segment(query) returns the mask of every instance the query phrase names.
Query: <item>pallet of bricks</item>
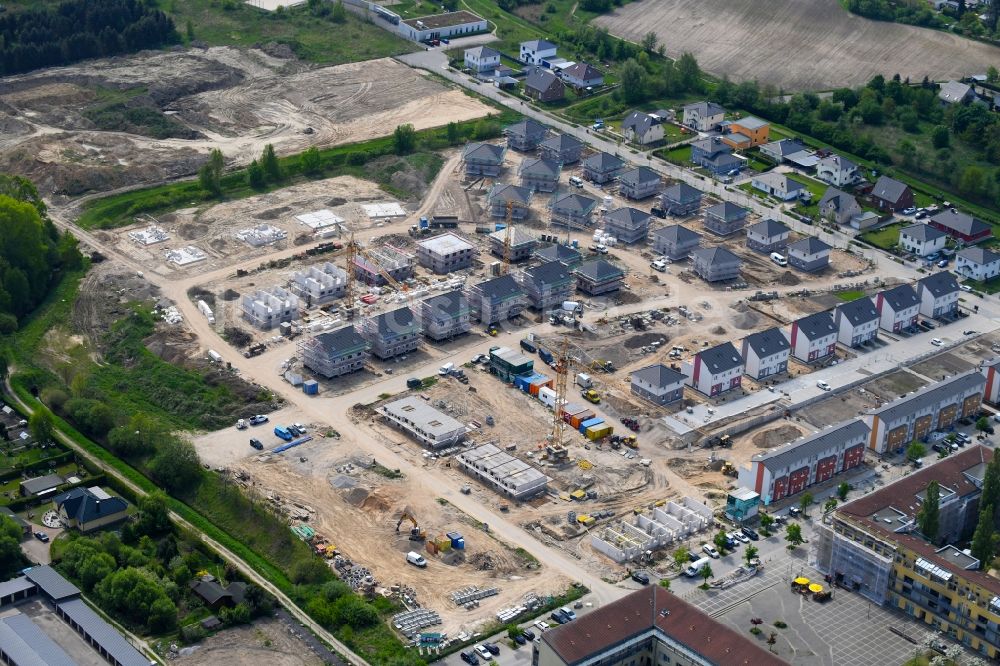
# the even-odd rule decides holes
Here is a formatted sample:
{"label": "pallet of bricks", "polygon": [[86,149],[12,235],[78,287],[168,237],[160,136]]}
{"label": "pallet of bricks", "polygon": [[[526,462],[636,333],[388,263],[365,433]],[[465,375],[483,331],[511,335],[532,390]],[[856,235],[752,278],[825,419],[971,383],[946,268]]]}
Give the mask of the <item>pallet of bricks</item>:
{"label": "pallet of bricks", "polygon": [[405,636],[409,639],[414,639],[422,628],[441,624],[441,618],[437,612],[426,609],[417,609],[399,613],[393,616],[392,621],[393,626]]}

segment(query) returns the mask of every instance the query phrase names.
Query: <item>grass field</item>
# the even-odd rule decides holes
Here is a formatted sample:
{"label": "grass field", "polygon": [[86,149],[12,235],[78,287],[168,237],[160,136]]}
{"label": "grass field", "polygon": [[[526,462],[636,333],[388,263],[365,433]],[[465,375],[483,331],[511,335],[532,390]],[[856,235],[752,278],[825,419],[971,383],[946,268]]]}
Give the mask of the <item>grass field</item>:
{"label": "grass field", "polygon": [[864,292],[859,290],[849,290],[847,291],[843,291],[835,292],[834,295],[841,300],[845,302],[850,302],[858,299],[864,297]]}
{"label": "grass field", "polygon": [[691,157],[692,150],[690,145],[687,145],[667,150],[660,150],[655,152],[656,155],[672,163],[688,167],[692,166]]}
{"label": "grass field", "polygon": [[860,235],[861,239],[881,249],[887,250],[898,243],[900,230],[904,225],[901,223],[886,226],[875,231],[867,232]]}

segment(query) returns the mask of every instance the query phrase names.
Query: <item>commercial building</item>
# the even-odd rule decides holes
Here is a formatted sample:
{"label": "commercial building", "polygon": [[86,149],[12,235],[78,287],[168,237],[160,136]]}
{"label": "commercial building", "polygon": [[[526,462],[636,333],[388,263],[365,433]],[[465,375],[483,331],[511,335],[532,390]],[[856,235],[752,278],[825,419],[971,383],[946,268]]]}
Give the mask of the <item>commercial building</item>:
{"label": "commercial building", "polygon": [[667,256],[672,261],[683,260],[700,247],[701,235],[681,225],[672,225],[653,231],[654,248],[657,253]]}
{"label": "commercial building", "polygon": [[599,152],[584,159],[582,163],[584,178],[596,184],[605,184],[615,179],[625,166],[624,160],[611,154],[604,152]]}
{"label": "commercial building", "polygon": [[725,109],[721,106],[711,102],[704,101],[685,105],[683,108],[683,124],[700,132],[707,132],[717,129],[725,119]]}
{"label": "commercial building", "polygon": [[533,360],[518,351],[505,347],[500,347],[489,351],[490,373],[498,376],[502,381],[510,383],[517,377],[529,375],[533,372]]}
{"label": "commercial building", "polygon": [[741,377],[743,373],[743,360],[736,348],[729,341],[711,348],[701,350],[689,361],[685,361],[682,365],[682,373],[687,377],[686,384],[706,395],[713,397],[741,386]]}
{"label": "commercial building", "polygon": [[576,284],[576,280],[566,265],[558,261],[553,261],[522,271],[519,282],[528,300],[529,307],[543,312],[551,309],[560,307],[564,301],[569,300],[574,291]]}
{"label": "commercial building", "polygon": [[891,451],[902,451],[911,441],[921,439],[932,431],[945,429],[961,418],[978,414],[985,390],[986,378],[977,368],[930,385],[878,408],[868,411],[863,417],[870,429],[869,448],[876,453],[881,454]]}
{"label": "commercial building", "polygon": [[849,347],[856,348],[875,340],[879,326],[880,316],[876,307],[870,298],[865,296],[840,305],[834,310],[834,322],[837,329],[837,341]]}
{"label": "commercial building", "polygon": [[505,128],[504,133],[507,138],[507,146],[521,152],[534,150],[546,137],[548,133],[548,129],[543,125],[537,121],[530,118],[526,118]]}
{"label": "commercial building", "polygon": [[397,248],[385,244],[366,248],[367,257],[359,254],[354,258],[354,273],[355,279],[369,285],[382,286],[388,283],[384,274],[388,274],[395,282],[402,282],[412,277],[414,273],[414,256]]}
{"label": "commercial building", "polygon": [[470,35],[487,31],[488,27],[486,20],[469,11],[463,10],[401,20],[398,24],[397,28],[401,36],[416,42],[424,42]]}
{"label": "commercial building", "polygon": [[948,237],[946,233],[927,224],[917,223],[900,229],[899,238],[899,247],[904,251],[923,257],[939,252],[945,248]]}
{"label": "commercial building", "polygon": [[501,174],[507,147],[481,142],[467,143],[463,150],[462,159],[465,170],[465,175],[470,178],[496,177]]}
{"label": "commercial building", "polygon": [[620,243],[631,244],[647,239],[650,217],[649,213],[630,207],[623,207],[607,212],[604,217],[605,232],[618,239]]}
{"label": "commercial building", "polygon": [[410,307],[403,307],[395,310],[367,318],[358,324],[359,332],[370,344],[370,350],[373,355],[383,360],[409,353],[417,349],[420,344],[420,326]]}
{"label": "commercial building", "polygon": [[299,297],[280,286],[275,286],[269,290],[259,289],[250,294],[246,294],[241,298],[242,316],[253,326],[262,330],[269,330],[278,326],[282,323],[294,321],[299,319]]}
{"label": "commercial building", "polygon": [[544,492],[547,488],[548,477],[533,467],[501,450],[491,443],[462,452],[456,458],[461,469],[468,474],[492,487],[500,493],[518,501],[525,500]]}
{"label": "commercial building", "polygon": [[422,240],[417,243],[417,259],[419,264],[437,274],[445,274],[470,267],[477,252],[475,246],[457,234],[448,232],[428,239]]}
{"label": "commercial building", "polygon": [[554,192],[558,186],[561,169],[560,163],[546,158],[534,158],[526,157],[521,163],[518,170],[521,186],[533,191],[548,192]]}
{"label": "commercial building", "polygon": [[790,339],[792,355],[799,360],[808,363],[820,361],[835,353],[838,330],[834,323],[833,316],[828,312],[821,312],[798,319],[791,324]]}
{"label": "commercial building", "polygon": [[551,223],[555,226],[560,226],[572,229],[581,229],[591,225],[591,215],[597,204],[596,200],[588,196],[569,192],[553,196],[548,206],[551,212]]}
{"label": "commercial building", "polygon": [[631,392],[637,396],[658,405],[663,406],[679,401],[683,398],[683,389],[686,378],[682,373],[662,364],[654,364],[635,371],[631,373]]}
{"label": "commercial building", "polygon": [[988,249],[972,247],[960,250],[956,255],[956,273],[968,279],[985,282],[1000,275],[1000,255]]}
{"label": "commercial building", "polygon": [[925,317],[938,318],[950,318],[957,315],[960,292],[960,288],[954,276],[950,273],[942,271],[922,278],[917,283],[917,294],[920,301],[919,313]]}
{"label": "commercial building", "polygon": [[464,293],[460,290],[456,290],[426,298],[420,302],[419,313],[419,321],[423,334],[432,340],[438,341],[450,339],[468,332],[471,328],[471,309]]}
{"label": "commercial building", "polygon": [[509,209],[511,220],[517,220],[526,219],[530,213],[529,205],[533,192],[528,188],[510,184],[495,183],[487,195],[487,203],[491,217],[499,219],[506,219]]}
{"label": "commercial building", "polygon": [[593,664],[605,666],[778,666],[786,663],[739,632],[713,619],[680,597],[657,585],[649,585],[609,604],[604,605],[572,622],[542,633],[539,641],[533,644],[532,666],[584,666]]}
{"label": "commercial building", "polygon": [[949,209],[936,214],[929,219],[929,224],[939,229],[955,239],[970,244],[979,242],[992,236],[992,228],[984,222],[967,214],[959,212],[954,209]]}
{"label": "commercial building", "polygon": [[781,252],[787,247],[790,230],[788,226],[769,218],[746,228],[747,247],[756,251],[767,254],[774,252]]}
{"label": "commercial building", "polygon": [[368,359],[369,344],[351,325],[337,330],[324,333],[303,340],[299,345],[299,351],[304,367],[319,375],[329,379],[360,370],[364,367]]}
{"label": "commercial building", "polygon": [[679,182],[667,187],[661,194],[661,206],[666,213],[680,217],[691,215],[699,211],[702,195],[701,191],[683,182]]}
{"label": "commercial building", "polygon": [[751,520],[759,514],[759,508],[761,501],[760,495],[757,493],[748,489],[739,487],[727,493],[727,500],[725,512],[729,518],[739,523]]}
{"label": "commercial building", "polygon": [[505,275],[468,287],[465,292],[474,318],[485,325],[497,324],[520,315],[526,306],[527,299],[524,292],[511,275]]}
{"label": "commercial building", "polygon": [[798,493],[813,485],[825,482],[839,474],[859,466],[863,463],[869,430],[866,424],[858,419],[852,419],[769,451],[752,456],[748,466],[738,470],[738,486],[757,492],[765,505]]}
{"label": "commercial building", "polygon": [[578,139],[568,134],[559,134],[542,141],[539,145],[539,150],[542,157],[553,161],[562,165],[571,164],[579,161],[583,152],[584,143]]}
{"label": "commercial building", "polygon": [[880,292],[876,297],[876,306],[880,315],[880,328],[890,332],[898,332],[912,327],[916,324],[920,301],[914,289],[905,283],[891,289]]}
{"label": "commercial building", "polygon": [[756,380],[762,380],[768,377],[786,372],[791,351],[789,340],[781,329],[776,327],[753,333],[743,338],[741,354],[744,362],[744,373]]}
{"label": "commercial building", "polygon": [[375,411],[389,423],[405,432],[422,444],[433,449],[438,449],[456,445],[463,440],[467,430],[466,426],[450,416],[430,406],[427,402],[416,396],[409,396],[377,407]]}
{"label": "commercial building", "polygon": [[624,271],[617,266],[603,259],[594,259],[582,263],[574,272],[577,279],[577,288],[583,293],[594,296],[615,292],[620,289],[624,281]]}
{"label": "commercial building", "polygon": [[[945,635],[985,657],[995,659],[1000,653],[1000,580],[980,570],[981,562],[962,549],[977,523],[985,467],[993,457],[992,449],[975,444],[834,510],[828,524],[819,525],[813,541],[817,567],[843,586],[852,589],[875,604],[882,604],[925,622],[928,629]],[[927,487],[933,479],[940,487],[938,538],[930,540],[920,533],[917,514],[925,500]]]}
{"label": "commercial building", "polygon": [[787,258],[789,265],[805,272],[820,272],[829,266],[832,247],[823,241],[810,236],[790,244],[787,249]]}
{"label": "commercial building", "polygon": [[691,254],[693,272],[706,281],[711,282],[730,280],[739,278],[742,261],[737,255],[721,246],[696,249]]}
{"label": "commercial building", "polygon": [[347,272],[328,261],[319,266],[311,266],[292,274],[290,285],[290,291],[305,302],[306,308],[328,303],[343,296],[346,288]]}
{"label": "commercial building", "polygon": [[95,486],[90,488],[76,487],[53,498],[53,507],[56,511],[63,526],[67,528],[75,528],[84,534],[105,526],[119,522],[127,517],[128,503],[120,497],[110,495],[99,487]]}
{"label": "commercial building", "polygon": [[619,193],[622,197],[634,200],[641,200],[656,195],[660,190],[662,181],[660,175],[648,167],[641,166],[623,173],[618,177]]}
{"label": "commercial building", "polygon": [[746,223],[747,210],[729,202],[724,202],[707,208],[704,215],[704,225],[707,230],[720,236],[726,236],[737,232],[743,229]]}

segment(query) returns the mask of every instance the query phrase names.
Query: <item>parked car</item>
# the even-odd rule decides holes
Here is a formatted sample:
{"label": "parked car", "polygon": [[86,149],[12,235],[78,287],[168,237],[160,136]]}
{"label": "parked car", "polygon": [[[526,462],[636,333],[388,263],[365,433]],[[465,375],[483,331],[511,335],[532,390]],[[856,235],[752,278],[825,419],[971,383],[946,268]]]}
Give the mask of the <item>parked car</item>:
{"label": "parked car", "polygon": [[248,426],[246,420],[241,418],[237,421],[236,426],[237,429],[240,430],[246,429]]}
{"label": "parked car", "polygon": [[249,419],[249,425],[258,425],[269,422],[269,418],[265,415],[258,414],[253,416]]}
{"label": "parked car", "polygon": [[37,531],[33,533],[37,539],[44,543],[48,543],[50,540],[49,536],[45,533],[41,531]]}
{"label": "parked car", "polygon": [[569,608],[565,606],[559,609],[562,613],[568,617],[570,621],[577,619],[577,616],[575,612]]}
{"label": "parked car", "polygon": [[917,209],[914,207],[908,207],[902,211],[902,214],[907,215],[913,215],[917,213]]}
{"label": "parked car", "polygon": [[571,620],[561,612],[562,611],[557,610],[550,613],[550,619],[554,622],[558,624],[566,624]]}
{"label": "parked car", "polygon": [[944,268],[948,265],[949,261],[947,258],[943,258],[937,262],[937,266],[940,268]]}
{"label": "parked car", "polygon": [[500,654],[500,650],[498,646],[494,643],[483,643],[483,647],[487,649],[491,655],[495,656]]}
{"label": "parked car", "polygon": [[702,544],[701,550],[709,556],[714,559],[719,559],[720,555],[717,549],[713,545],[709,544]]}
{"label": "parked car", "polygon": [[732,550],[736,548],[739,543],[739,541],[734,538],[730,533],[725,535],[726,548]]}
{"label": "parked car", "polygon": [[797,516],[801,515],[801,510],[797,507],[792,506],[789,510],[789,514],[794,517],[799,517]]}
{"label": "parked car", "polygon": [[538,620],[533,623],[534,627],[541,633],[549,629],[550,625],[546,622],[542,620]]}
{"label": "parked car", "polygon": [[972,287],[966,284],[962,284],[959,286],[960,290],[961,290],[968,293],[973,291]]}
{"label": "parked car", "polygon": [[250,438],[250,446],[257,450],[263,450],[263,445],[260,440],[255,438]]}
{"label": "parked car", "polygon": [[831,387],[826,381],[820,380],[816,382],[817,387],[824,391],[831,391]]}
{"label": "parked car", "polygon": [[522,630],[523,636],[529,641],[533,641],[536,637],[535,633],[530,629],[526,628]]}
{"label": "parked car", "polygon": [[743,543],[749,543],[749,538],[744,534],[740,531],[736,531],[731,533],[736,539]]}
{"label": "parked car", "polygon": [[514,640],[517,645],[525,645],[527,642],[527,638],[523,633],[519,633],[514,636]]}
{"label": "parked car", "polygon": [[943,343],[942,339],[936,338],[932,338],[932,340],[930,341],[932,345],[937,346],[941,346]]}
{"label": "parked car", "polygon": [[631,579],[636,582],[645,585],[649,584],[650,580],[647,573],[638,571],[631,574]]}
{"label": "parked car", "polygon": [[469,652],[464,651],[460,653],[461,659],[472,666],[478,666],[479,662],[478,658],[474,652],[469,651]]}
{"label": "parked car", "polygon": [[492,660],[492,656],[489,650],[483,645],[479,645],[474,648],[476,656],[485,661],[488,662]]}

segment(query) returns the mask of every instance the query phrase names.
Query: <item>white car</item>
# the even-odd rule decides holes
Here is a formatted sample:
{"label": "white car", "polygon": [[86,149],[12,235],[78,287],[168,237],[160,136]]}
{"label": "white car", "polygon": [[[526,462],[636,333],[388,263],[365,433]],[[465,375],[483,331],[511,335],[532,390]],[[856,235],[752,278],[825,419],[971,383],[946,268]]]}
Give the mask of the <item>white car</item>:
{"label": "white car", "polygon": [[729,536],[741,542],[745,543],[749,543],[750,541],[749,537],[748,537],[740,531],[733,531]]}
{"label": "white car", "polygon": [[821,380],[818,380],[816,384],[818,388],[819,388],[824,391],[829,391],[831,390],[831,386],[825,381]]}
{"label": "white car", "polygon": [[482,645],[477,645],[474,650],[477,656],[481,659],[488,663],[488,662],[492,660],[493,658],[492,654]]}
{"label": "white car", "polygon": [[247,429],[248,427],[246,420],[242,418],[238,420],[236,424],[236,428],[239,430]]}
{"label": "white car", "polygon": [[550,626],[547,622],[540,620],[533,622],[533,626],[540,632],[545,632]]}
{"label": "white car", "polygon": [[714,559],[720,558],[720,554],[714,546],[709,544],[702,544],[702,551],[709,556]]}
{"label": "white car", "polygon": [[961,284],[959,288],[963,291],[969,293],[967,292],[972,292],[973,290],[971,286],[965,284]]}
{"label": "white car", "polygon": [[944,343],[941,339],[938,338],[934,338],[930,341],[932,345],[936,346],[940,346]]}
{"label": "white car", "polygon": [[298,429],[302,434],[306,434],[307,430],[305,426],[301,423],[293,423],[294,427]]}

